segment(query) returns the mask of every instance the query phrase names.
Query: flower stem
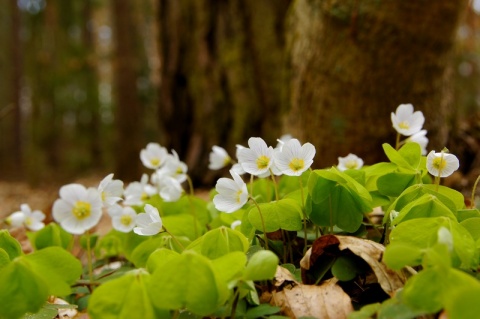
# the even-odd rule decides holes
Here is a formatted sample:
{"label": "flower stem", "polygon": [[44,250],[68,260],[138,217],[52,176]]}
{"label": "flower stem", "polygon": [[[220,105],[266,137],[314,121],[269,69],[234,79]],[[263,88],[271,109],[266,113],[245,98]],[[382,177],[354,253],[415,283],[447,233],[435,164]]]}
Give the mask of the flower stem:
{"label": "flower stem", "polygon": [[472,189],[471,201],[470,208],[475,208],[476,204],[475,206],[475,195],[477,186],[480,179],[480,175],[479,175],[476,180]]}
{"label": "flower stem", "polygon": [[271,178],[274,185],[275,195],[276,201],[280,200],[279,199],[278,189],[276,181],[275,176],[272,171],[273,170],[269,169]]}
{"label": "flower stem", "polygon": [[304,219],[303,218],[304,234],[304,254],[306,251],[308,243],[307,234],[307,218],[305,210],[304,193],[303,187],[302,176],[299,176],[299,184],[301,193],[302,211]]}
{"label": "flower stem", "polygon": [[188,196],[189,202],[190,202],[191,210],[192,216],[193,214],[194,230],[195,238],[198,238],[199,236],[198,225],[198,219],[195,208],[192,198],[194,197],[194,192],[193,183],[189,175],[187,175],[187,181],[189,186],[190,196]]}
{"label": "flower stem", "polygon": [[185,248],[178,239],[163,226],[163,228],[167,234],[169,234],[173,240],[177,243],[182,250],[185,250]]}
{"label": "flower stem", "polygon": [[86,235],[87,247],[87,263],[88,267],[89,279],[92,289],[93,287],[94,280],[93,277],[93,270],[92,259],[91,252],[92,254],[91,247],[91,237],[89,232],[87,231],[85,237]]}
{"label": "flower stem", "polygon": [[396,144],[395,149],[398,150],[400,146],[400,137],[401,137],[400,133],[397,133],[396,140]]}
{"label": "flower stem", "polygon": [[265,248],[268,250],[269,249],[268,245],[268,241],[265,224],[263,216],[261,212],[261,210],[258,204],[253,197],[250,196],[250,198],[256,207],[257,207],[260,217],[263,230],[265,244]]}

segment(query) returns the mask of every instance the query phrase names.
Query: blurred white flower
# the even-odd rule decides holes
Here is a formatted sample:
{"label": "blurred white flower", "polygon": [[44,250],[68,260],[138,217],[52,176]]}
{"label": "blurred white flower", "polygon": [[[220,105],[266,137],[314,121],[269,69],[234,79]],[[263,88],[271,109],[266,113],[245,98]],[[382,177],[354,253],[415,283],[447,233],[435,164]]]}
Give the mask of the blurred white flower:
{"label": "blurred white flower", "polygon": [[188,168],[186,164],[179,159],[178,155],[175,150],[172,150],[172,154],[168,154],[167,158],[164,165],[156,171],[156,178],[158,178],[157,183],[161,183],[161,179],[167,176],[173,177],[180,183],[181,183],[187,180],[187,174]]}
{"label": "blurred white flower", "polygon": [[145,149],[142,149],[140,153],[140,158],[144,166],[151,169],[157,169],[161,167],[165,162],[167,158],[168,152],[165,148],[161,146],[157,143],[148,143]]}
{"label": "blurred white flower", "polygon": [[284,174],[290,176],[300,176],[304,172],[312,165],[313,161],[316,151],[314,146],[310,143],[306,143],[301,145],[298,139],[291,139],[284,143],[282,150],[275,152],[275,164],[278,169]]}
{"label": "blurred white flower", "polygon": [[248,141],[249,148],[244,148],[238,149],[238,160],[244,170],[248,173],[257,176],[259,176],[269,171],[273,161],[273,148],[268,146],[262,138],[256,137],[251,137]]}
{"label": "blurred white flower", "polygon": [[443,244],[447,246],[449,251],[453,251],[454,241],[453,242],[453,237],[450,231],[450,230],[443,226],[441,226],[438,230],[437,234],[438,238],[438,243]]}
{"label": "blurred white flower", "polygon": [[172,177],[168,176],[166,176],[162,181],[159,194],[164,201],[168,202],[172,202],[176,201],[180,198],[183,193],[183,189],[179,181],[176,179]]}
{"label": "blurred white flower", "polygon": [[8,218],[7,216],[6,222],[12,226],[17,227],[21,226],[22,224],[30,230],[33,231],[37,231],[43,228],[46,225],[42,222],[45,218],[45,214],[39,210],[32,211],[28,204],[22,204],[19,211],[12,213]]}
{"label": "blurred white flower", "polygon": [[109,174],[101,181],[98,187],[98,191],[100,192],[102,200],[104,207],[109,207],[113,205],[122,200],[123,190],[123,181],[119,180],[113,180],[113,174]]}
{"label": "blurred white flower", "polygon": [[135,220],[137,215],[135,211],[132,207],[128,206],[123,207],[117,204],[110,206],[107,211],[110,216],[112,220],[112,225],[115,230],[126,233],[130,232],[135,226]]}
{"label": "blurred white flower", "polygon": [[284,134],[276,141],[278,142],[275,148],[276,149],[280,151],[282,150],[283,146],[285,143],[293,138],[292,135],[288,134]]}
{"label": "blurred white flower", "polygon": [[420,154],[425,155],[427,154],[427,150],[426,148],[428,144],[429,140],[426,136],[427,132],[426,130],[420,130],[420,131],[412,135],[405,140],[407,142],[414,142],[420,145],[422,153]]}
{"label": "blurred white flower", "polygon": [[227,178],[221,178],[217,181],[216,186],[216,190],[218,194],[214,196],[213,201],[216,209],[223,212],[230,213],[236,211],[242,207],[246,203],[248,199],[248,192],[247,187],[243,180],[238,174],[231,170],[229,171],[234,180]]}
{"label": "blurred white flower", "polygon": [[232,228],[230,229],[236,229],[236,228],[241,226],[242,223],[241,220],[234,220],[236,221],[232,222],[230,227]]}
{"label": "blurred white flower", "polygon": [[158,192],[157,188],[152,185],[148,183],[149,178],[147,174],[143,174],[140,182],[133,182],[128,185],[124,192],[124,198],[125,196],[124,205],[143,205],[144,201]]}
{"label": "blurred white flower", "polygon": [[338,157],[339,162],[337,166],[338,170],[343,171],[347,170],[348,169],[359,169],[363,166],[364,162],[361,158],[354,154],[350,153],[345,157]]}
{"label": "blurred white flower", "polygon": [[216,145],[212,147],[212,150],[209,155],[209,164],[208,168],[212,170],[218,170],[223,168],[229,164],[231,163],[231,158],[225,149]]}
{"label": "blurred white flower", "polygon": [[97,225],[102,215],[102,204],[101,195],[97,189],[93,188],[86,189],[83,185],[77,184],[68,184],[60,188],[60,198],[55,201],[52,210],[53,219],[58,222],[67,232],[74,234],[81,234]]}
{"label": "blurred white flower", "polygon": [[427,162],[426,164],[428,172],[432,175],[436,177],[447,177],[451,175],[455,171],[459,168],[459,162],[458,158],[454,155],[443,151],[439,153],[436,153],[432,150],[427,156]]}
{"label": "blurred white flower", "polygon": [[141,213],[136,216],[136,226],[133,230],[136,234],[144,236],[150,236],[158,234],[162,229],[163,225],[162,220],[159,214],[158,209],[147,203],[144,208],[145,213]]}
{"label": "blurred white flower", "polygon": [[400,104],[397,108],[395,113],[391,112],[391,119],[393,126],[398,133],[405,136],[410,136],[417,133],[421,130],[425,120],[423,113],[420,111],[414,111],[413,104]]}

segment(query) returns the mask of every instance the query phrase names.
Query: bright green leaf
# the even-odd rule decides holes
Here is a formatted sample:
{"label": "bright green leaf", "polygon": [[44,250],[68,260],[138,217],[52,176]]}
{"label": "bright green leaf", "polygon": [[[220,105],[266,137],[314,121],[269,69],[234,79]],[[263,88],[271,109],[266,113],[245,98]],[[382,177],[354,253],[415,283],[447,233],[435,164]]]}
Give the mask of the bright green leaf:
{"label": "bright green leaf", "polygon": [[399,166],[400,167],[408,169],[416,169],[416,167],[412,167],[412,166],[407,159],[402,156],[402,154],[401,154],[390,145],[386,143],[385,142],[382,146],[386,155],[391,162]]}
{"label": "bright green leaf", "polygon": [[227,289],[225,285],[216,275],[214,269],[210,260],[200,254],[187,250],[180,255],[171,259],[168,264],[159,265],[154,272],[148,288],[149,295],[154,296],[153,302],[158,308],[167,309],[181,309],[185,308],[199,315],[208,315],[215,311],[217,307],[225,302],[228,295]]}
{"label": "bright green leaf", "polygon": [[10,260],[12,260],[19,256],[23,254],[21,246],[19,242],[13,237],[10,234],[7,230],[0,230],[0,248],[4,249],[9,256]]}
{"label": "bright green leaf", "polygon": [[398,151],[398,154],[403,157],[407,163],[408,163],[411,168],[416,169],[419,167],[421,159],[421,148],[419,144],[417,143],[412,142],[408,142],[402,146]]}
{"label": "bright green leaf", "polygon": [[412,185],[416,182],[416,173],[409,173],[393,172],[379,177],[377,181],[377,186],[380,193],[387,196],[396,197],[400,195],[405,189]]}
{"label": "bright green leaf", "polygon": [[120,277],[105,283],[94,290],[89,300],[88,313],[92,319],[119,319],[142,318],[148,319],[163,318],[170,318],[168,310],[157,309],[153,306],[151,298],[158,298],[154,295],[151,295],[147,289],[147,285],[151,283],[151,276],[143,270],[134,270]]}
{"label": "bright green leaf", "polygon": [[25,261],[34,272],[46,282],[49,290],[49,294],[53,295],[62,296],[68,295],[71,291],[70,285],[80,278],[82,271],[82,266],[79,260],[63,249],[57,246],[52,246],[37,251],[28,255],[22,256],[22,262]]}
{"label": "bright green leaf", "polygon": [[36,249],[42,249],[46,247],[55,246],[59,246],[65,249],[69,246],[73,239],[73,235],[72,235],[67,232],[56,223],[49,223],[48,225],[36,232],[34,237],[33,244]]}
{"label": "bright green leaf", "polygon": [[480,239],[480,217],[472,217],[474,218],[469,218],[465,220],[460,223],[470,234],[475,241],[479,239]]}
{"label": "bright green leaf", "polygon": [[223,226],[219,228],[211,230],[190,244],[186,249],[195,251],[211,259],[215,259],[231,252],[238,251],[245,253],[248,249],[249,245],[247,238],[240,232]]}
{"label": "bright green leaf", "polygon": [[459,289],[452,293],[446,301],[445,309],[449,319],[456,319],[475,318],[479,316],[480,310],[480,304],[479,300],[480,292],[480,285],[477,284],[470,287],[463,287]]}
{"label": "bright green leaf", "polygon": [[406,266],[417,266],[421,264],[422,260],[423,253],[422,249],[417,246],[412,245],[407,243],[399,242],[395,242],[395,244],[391,244],[387,246],[383,255],[383,261],[387,264],[390,269],[399,270]]}
{"label": "bright green leaf", "polygon": [[0,307],[0,319],[16,319],[28,312],[34,313],[41,309],[49,294],[47,283],[30,267],[21,262],[17,259],[2,268],[0,272],[0,298],[1,302]]}
{"label": "bright green leaf", "polygon": [[146,265],[147,270],[151,273],[153,273],[155,269],[159,267],[159,266],[169,262],[170,259],[180,254],[178,252],[168,249],[164,248],[160,248],[152,252],[149,256],[147,260]]}
{"label": "bright green leaf", "polygon": [[279,260],[277,256],[272,252],[268,250],[262,250],[255,253],[250,259],[245,270],[244,276],[244,280],[248,281],[249,280],[255,281],[262,280],[269,280],[273,278],[275,274],[278,264]]}
{"label": "bright green leaf", "polygon": [[0,269],[7,265],[10,261],[10,258],[7,252],[2,248],[0,248]]}
{"label": "bright green leaf", "polygon": [[221,280],[222,280],[227,284],[232,280],[237,279],[241,276],[245,268],[247,262],[247,258],[244,252],[235,251],[222,256],[212,261],[215,271]]}
{"label": "bright green leaf", "polygon": [[456,217],[452,211],[441,201],[435,195],[425,194],[408,204],[403,207],[399,213],[398,217],[394,219],[393,224],[394,226],[402,222],[407,220],[416,218],[435,217],[446,217],[456,221]]}
{"label": "bright green leaf", "polygon": [[264,231],[262,221],[262,217],[264,223],[266,232],[272,232],[281,229],[293,231],[302,229],[302,209],[298,202],[292,199],[283,199],[275,202],[259,204],[261,213],[260,215],[259,210],[255,205],[251,208],[248,214],[248,219],[255,228],[261,231]]}

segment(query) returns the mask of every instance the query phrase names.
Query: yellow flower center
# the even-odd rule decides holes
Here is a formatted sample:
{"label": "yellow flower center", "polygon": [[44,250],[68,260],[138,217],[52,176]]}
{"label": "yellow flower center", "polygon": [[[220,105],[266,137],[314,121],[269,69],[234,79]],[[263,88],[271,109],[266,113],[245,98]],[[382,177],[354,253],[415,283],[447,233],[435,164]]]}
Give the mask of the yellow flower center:
{"label": "yellow flower center", "polygon": [[79,220],[82,220],[90,216],[91,214],[91,204],[87,202],[81,201],[77,201],[75,204],[75,205],[72,210],[72,214]]}
{"label": "yellow flower center", "polygon": [[102,202],[104,202],[106,198],[106,192],[104,191],[102,191],[101,196]]}
{"label": "yellow flower center", "polygon": [[359,166],[358,165],[357,161],[353,160],[350,160],[345,163],[345,167],[349,169],[355,169]]}
{"label": "yellow flower center", "polygon": [[236,195],[235,199],[237,203],[240,203],[241,201],[242,190],[238,190],[236,194]]}
{"label": "yellow flower center", "polygon": [[125,226],[129,226],[132,222],[132,216],[128,215],[122,215],[120,218],[120,223]]}
{"label": "yellow flower center", "polygon": [[304,168],[304,160],[300,158],[295,158],[291,160],[289,164],[290,169],[292,169],[294,171],[298,171]]}
{"label": "yellow flower center", "polygon": [[230,163],[231,159],[229,156],[227,156],[225,157],[223,162],[224,166],[228,165]]}
{"label": "yellow flower center", "polygon": [[141,200],[144,201],[148,199],[149,197],[147,193],[145,192],[144,191],[141,195]]}
{"label": "yellow flower center", "polygon": [[181,167],[178,167],[176,170],[176,174],[183,174],[183,171]]}
{"label": "yellow flower center", "polygon": [[152,158],[151,160],[150,158],[150,163],[154,166],[158,166],[160,163],[160,159],[156,158]]}
{"label": "yellow flower center", "polygon": [[256,162],[258,169],[264,169],[268,167],[270,160],[267,156],[263,155],[261,155],[261,156],[257,158]]}
{"label": "yellow flower center", "polygon": [[434,158],[432,163],[433,167],[437,169],[439,171],[441,171],[446,167],[447,163],[445,159],[444,159],[443,156],[439,157]]}
{"label": "yellow flower center", "polygon": [[404,121],[401,122],[397,125],[402,129],[409,129],[410,126],[408,122]]}
{"label": "yellow flower center", "polygon": [[27,226],[31,226],[33,222],[32,223],[32,219],[31,217],[27,217],[25,220],[25,225]]}

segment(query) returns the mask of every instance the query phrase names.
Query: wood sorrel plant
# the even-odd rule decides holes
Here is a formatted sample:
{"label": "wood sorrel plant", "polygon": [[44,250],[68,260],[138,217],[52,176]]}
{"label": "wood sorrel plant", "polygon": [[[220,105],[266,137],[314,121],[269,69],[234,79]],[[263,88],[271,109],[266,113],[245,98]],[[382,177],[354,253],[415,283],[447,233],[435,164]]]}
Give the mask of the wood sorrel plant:
{"label": "wood sorrel plant", "polygon": [[[478,298],[480,287],[477,277],[480,247],[480,213],[474,206],[466,208],[462,193],[441,185],[441,180],[458,168],[453,154],[432,152],[426,157],[426,131],[422,130],[424,116],[411,106],[400,106],[392,116],[392,124],[399,134],[395,148],[385,143],[382,148],[390,161],[368,165],[353,154],[339,158],[338,167],[310,170],[315,154],[314,146],[285,136],[274,149],[260,138],[250,138],[247,147],[237,147],[237,163],[220,147],[213,147],[209,167],[216,170],[231,164],[231,178],[220,178],[208,201],[196,196],[187,174],[188,169],[175,152],[170,153],[157,143],[150,143],[140,154],[141,162],[154,173],[126,186],[109,174],[95,189],[73,184],[62,187],[52,212],[55,221],[44,226],[42,214],[24,206],[5,220],[12,226],[26,227],[33,252],[24,254],[18,241],[5,229],[0,232],[0,318],[20,318],[28,312],[39,318],[53,309],[46,301],[58,296],[66,299],[70,306],[88,312],[91,318],[257,318],[278,315],[281,309],[268,296],[281,288],[278,284],[280,269],[288,269],[297,279],[320,286],[331,286],[333,277],[346,292],[355,286],[368,293],[371,286],[366,286],[371,270],[364,260],[347,249],[339,255],[337,245],[325,244],[326,253],[320,252],[318,242],[357,237],[384,244],[383,263],[399,275],[407,271],[410,277],[403,288],[385,292],[372,301],[356,294],[351,303],[356,311],[350,313],[349,318],[411,318],[446,312],[450,318],[473,318],[480,312]],[[112,231],[101,237],[94,233],[98,221],[105,215],[112,219]],[[305,261],[305,252],[313,245],[316,250],[306,252],[316,258],[315,265],[306,270],[301,264]],[[86,251],[85,263],[72,256],[79,241]],[[375,223],[369,215],[374,208],[381,208],[384,221]],[[182,190],[185,182],[189,191]],[[401,142],[400,135],[408,136]]]}

